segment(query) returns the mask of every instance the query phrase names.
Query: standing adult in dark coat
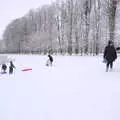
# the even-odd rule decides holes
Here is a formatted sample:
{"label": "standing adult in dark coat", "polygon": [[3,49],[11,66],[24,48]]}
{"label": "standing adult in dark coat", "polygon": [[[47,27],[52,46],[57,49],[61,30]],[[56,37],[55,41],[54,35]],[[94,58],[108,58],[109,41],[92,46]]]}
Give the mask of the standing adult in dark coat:
{"label": "standing adult in dark coat", "polygon": [[106,71],[108,71],[110,65],[111,70],[113,67],[113,60],[114,62],[117,58],[116,50],[115,49],[114,45],[112,41],[109,41],[107,46],[106,47],[104,51],[104,58],[107,62],[106,67]]}

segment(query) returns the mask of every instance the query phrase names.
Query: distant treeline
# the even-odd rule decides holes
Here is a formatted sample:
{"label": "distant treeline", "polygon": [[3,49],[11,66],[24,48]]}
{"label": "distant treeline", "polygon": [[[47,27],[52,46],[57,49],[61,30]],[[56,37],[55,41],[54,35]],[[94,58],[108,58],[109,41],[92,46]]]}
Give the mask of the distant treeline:
{"label": "distant treeline", "polygon": [[58,1],[54,2],[50,5],[45,5],[41,7],[34,10],[30,10],[27,14],[20,18],[14,20],[7,26],[5,31],[4,32],[3,39],[4,49],[3,47],[1,51],[7,53],[43,53],[45,54],[49,52],[52,53],[58,53],[65,54],[63,53],[74,54],[72,53],[79,54],[90,54],[88,53],[95,55],[103,52],[103,50],[109,39],[114,41],[116,46],[118,46],[120,42],[119,41],[119,35],[117,31],[119,31],[120,30],[116,28],[117,23],[117,19],[119,19],[116,14],[120,14],[116,11],[119,11],[117,5],[118,7],[119,2],[116,0],[64,0],[66,1],[60,0],[56,0]]}

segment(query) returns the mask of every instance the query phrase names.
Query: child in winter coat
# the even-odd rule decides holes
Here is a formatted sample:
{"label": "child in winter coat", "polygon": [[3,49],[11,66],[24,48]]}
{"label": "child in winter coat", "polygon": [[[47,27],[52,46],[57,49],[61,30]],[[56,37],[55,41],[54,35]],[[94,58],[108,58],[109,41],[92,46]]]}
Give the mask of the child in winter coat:
{"label": "child in winter coat", "polygon": [[48,57],[49,59],[47,61],[46,66],[47,66],[51,65],[51,67],[53,62],[53,58],[49,53]]}
{"label": "child in winter coat", "polygon": [[15,67],[12,61],[10,61],[9,72],[9,74],[13,74],[13,70]]}
{"label": "child in winter coat", "polygon": [[6,64],[2,64],[2,69],[1,69],[3,73],[6,73],[7,67],[7,65]]}

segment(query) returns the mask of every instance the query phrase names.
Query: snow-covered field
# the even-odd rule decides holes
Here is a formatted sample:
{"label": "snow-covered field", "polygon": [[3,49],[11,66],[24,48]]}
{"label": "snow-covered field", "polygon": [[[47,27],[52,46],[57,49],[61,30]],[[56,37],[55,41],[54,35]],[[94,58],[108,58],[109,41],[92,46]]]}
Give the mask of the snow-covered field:
{"label": "snow-covered field", "polygon": [[[112,72],[105,72],[105,65],[102,61],[102,57],[91,57],[83,56],[85,57],[77,56],[54,56],[55,61],[53,67],[46,67],[45,64],[47,57],[45,56],[33,55],[35,56],[29,55],[30,56],[24,55],[20,55],[13,56],[15,55],[11,56],[15,59],[14,63],[16,66],[15,74],[10,76],[8,75],[0,75],[0,120],[120,120],[120,58],[118,58],[114,65],[114,68]],[[22,72],[21,70],[29,67],[34,70],[26,72]]]}

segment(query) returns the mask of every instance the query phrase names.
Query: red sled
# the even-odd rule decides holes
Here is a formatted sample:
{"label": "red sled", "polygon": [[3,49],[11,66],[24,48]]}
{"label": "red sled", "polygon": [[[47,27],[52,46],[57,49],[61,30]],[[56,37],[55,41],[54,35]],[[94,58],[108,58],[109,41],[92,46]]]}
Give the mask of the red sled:
{"label": "red sled", "polygon": [[33,68],[29,68],[21,70],[21,71],[25,72],[23,71],[31,71],[32,69]]}

